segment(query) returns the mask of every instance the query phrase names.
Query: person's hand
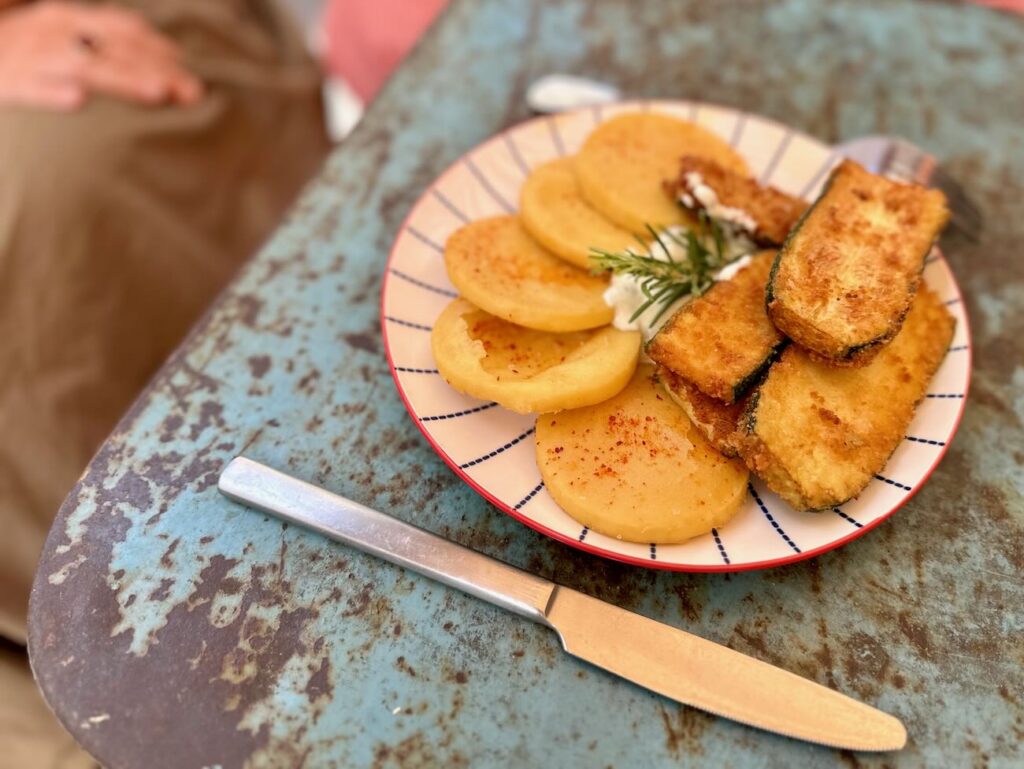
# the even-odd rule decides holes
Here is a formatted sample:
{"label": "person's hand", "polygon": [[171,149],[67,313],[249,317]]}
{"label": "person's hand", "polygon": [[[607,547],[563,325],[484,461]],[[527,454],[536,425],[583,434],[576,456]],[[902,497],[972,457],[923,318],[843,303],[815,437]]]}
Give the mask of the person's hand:
{"label": "person's hand", "polygon": [[144,104],[193,103],[202,96],[202,84],[182,66],[177,47],[137,13],[113,6],[96,6],[47,0],[0,11],[0,102],[64,110],[78,108],[93,93],[101,93]]}

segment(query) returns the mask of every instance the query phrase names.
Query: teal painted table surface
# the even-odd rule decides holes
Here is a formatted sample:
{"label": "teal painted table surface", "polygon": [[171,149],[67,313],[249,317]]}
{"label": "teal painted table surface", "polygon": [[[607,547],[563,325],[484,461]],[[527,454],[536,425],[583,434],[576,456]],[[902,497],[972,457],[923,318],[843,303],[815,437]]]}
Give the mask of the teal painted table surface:
{"label": "teal painted table surface", "polygon": [[[466,0],[451,7],[397,72],[279,229],[183,343],[103,446],[58,514],[37,574],[30,615],[32,664],[46,697],[63,724],[108,767],[621,767],[1022,766],[1024,674],[1024,504],[1024,215],[1024,19],[972,6],[935,2],[507,2]],[[431,451],[400,403],[386,365],[379,328],[378,295],[387,251],[413,201],[437,174],[474,144],[528,115],[523,92],[534,78],[556,70],[612,81],[631,96],[707,100],[770,116],[832,143],[871,133],[897,133],[932,150],[986,212],[982,241],[946,243],[973,321],[975,372],[965,420],[940,469],[908,505],[867,536],[814,560],[774,570],[721,575],[669,574],[601,560],[547,539],[497,511],[457,479]],[[228,501],[216,491],[216,477],[229,458],[242,453],[528,570],[750,654],[862,699],[903,718],[911,738],[901,754],[853,755],[768,735],[682,707],[564,656],[550,630]]]}

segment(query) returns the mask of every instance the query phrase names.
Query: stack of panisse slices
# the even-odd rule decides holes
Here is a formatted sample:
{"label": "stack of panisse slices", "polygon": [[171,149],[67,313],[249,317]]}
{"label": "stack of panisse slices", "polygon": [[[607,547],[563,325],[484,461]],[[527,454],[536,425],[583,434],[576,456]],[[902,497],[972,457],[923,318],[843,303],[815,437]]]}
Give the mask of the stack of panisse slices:
{"label": "stack of panisse slices", "polygon": [[[954,321],[940,300],[919,284],[924,260],[948,215],[941,193],[876,177],[850,162],[840,164],[812,206],[749,180],[744,160],[725,142],[697,125],[653,112],[614,117],[592,132],[577,155],[537,167],[521,188],[520,214],[473,221],[450,236],[445,249],[446,271],[462,296],[449,304],[433,327],[432,348],[440,372],[455,389],[523,413],[537,413],[537,464],[550,494],[570,515],[597,532],[641,543],[676,543],[723,526],[744,501],[750,471],[799,510],[829,509],[857,495],[883,466],[901,439],[952,338]],[[645,348],[651,362],[641,362],[641,334],[612,327],[613,310],[603,300],[609,278],[593,272],[592,252],[634,249],[638,232],[696,226],[696,215],[714,218],[723,211],[739,213],[746,236],[761,249],[743,269],[677,310]]]}

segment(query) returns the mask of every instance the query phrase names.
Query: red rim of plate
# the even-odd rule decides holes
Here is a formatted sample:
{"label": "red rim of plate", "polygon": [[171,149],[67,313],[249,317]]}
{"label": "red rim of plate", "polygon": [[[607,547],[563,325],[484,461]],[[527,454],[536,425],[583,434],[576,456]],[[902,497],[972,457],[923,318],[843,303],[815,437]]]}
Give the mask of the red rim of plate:
{"label": "red rim of plate", "polygon": [[[967,377],[961,402],[954,424],[944,445],[923,477],[898,503],[885,513],[847,535],[817,548],[779,558],[742,564],[690,565],[646,560],[597,547],[543,525],[521,513],[483,488],[450,457],[417,417],[398,377],[389,342],[384,302],[399,237],[421,200],[466,158],[513,131],[531,123],[549,119],[542,116],[519,122],[506,128],[475,146],[451,163],[423,192],[411,206],[396,233],[385,264],[379,303],[381,330],[388,366],[397,391],[410,418],[435,452],[461,480],[492,505],[521,523],[557,541],[588,553],[631,565],[655,570],[696,573],[731,573],[779,567],[810,559],[840,547],[863,536],[887,520],[899,509],[912,499],[930,478],[946,454],[962,421],[970,388],[973,365],[973,349],[969,316],[959,284],[954,277],[953,284],[962,309],[967,340]],[[698,106],[719,107],[706,102],[689,102]],[[953,273],[943,253],[938,251],[943,263]],[[756,116],[760,120],[779,125],[778,121]],[[734,108],[723,106],[719,108],[747,114]],[[565,113],[585,112],[586,108]],[[648,102],[634,102],[642,107]]]}

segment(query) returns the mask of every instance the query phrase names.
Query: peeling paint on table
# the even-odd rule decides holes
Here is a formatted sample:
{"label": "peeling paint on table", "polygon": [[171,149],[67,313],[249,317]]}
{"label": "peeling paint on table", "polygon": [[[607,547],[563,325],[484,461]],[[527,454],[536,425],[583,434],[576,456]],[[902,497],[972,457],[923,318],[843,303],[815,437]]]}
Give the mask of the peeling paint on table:
{"label": "peeling paint on table", "polygon": [[[1020,766],[1024,729],[1024,588],[1024,261],[1017,255],[1024,238],[1024,20],[978,8],[938,2],[530,2],[457,2],[411,56],[263,250],[204,318],[109,438],[63,506],[46,546],[31,601],[31,656],[42,690],[63,724],[108,767],[730,766]],[[898,133],[936,152],[987,213],[981,243],[950,242],[947,249],[974,321],[976,369],[965,421],[938,473],[902,511],[867,537],[809,562],[763,572],[712,576],[654,572],[600,560],[546,539],[486,505],[435,458],[402,408],[381,351],[377,302],[384,257],[405,213],[425,185],[461,152],[525,114],[524,90],[533,78],[553,70],[613,81],[630,95],[703,99],[765,114],[833,142],[877,131]],[[757,732],[687,709],[563,656],[552,633],[529,622],[221,498],[214,485],[224,463],[242,453],[552,579],[762,658],[890,711],[906,721],[911,743],[900,755],[867,756],[836,752]]]}

